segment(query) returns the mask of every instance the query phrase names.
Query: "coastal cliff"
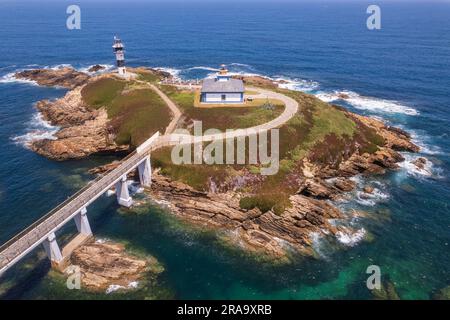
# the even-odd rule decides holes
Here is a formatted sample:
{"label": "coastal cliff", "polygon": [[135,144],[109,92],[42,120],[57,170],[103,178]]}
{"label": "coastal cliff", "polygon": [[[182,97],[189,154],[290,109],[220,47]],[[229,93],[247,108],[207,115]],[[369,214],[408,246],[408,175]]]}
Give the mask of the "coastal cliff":
{"label": "coastal cliff", "polygon": [[[36,107],[42,118],[50,124],[59,128],[53,138],[32,141],[28,143],[29,148],[39,154],[51,159],[61,161],[71,159],[80,159],[93,154],[104,153],[125,152],[130,150],[152,132],[162,128],[170,121],[171,116],[164,106],[150,90],[141,88],[135,85],[128,86],[122,81],[110,74],[92,76],[68,67],[57,69],[44,69],[28,70],[16,73],[15,78],[30,80],[44,86],[57,86],[71,89],[64,97],[54,100],[44,100],[37,102]],[[149,108],[148,114],[160,115],[166,119],[158,119],[159,123],[151,123],[143,128],[136,128],[135,132],[126,131],[127,121],[135,124],[137,118],[145,119],[140,113],[139,108]],[[142,68],[131,69],[144,77],[155,79],[168,76],[168,74],[157,70]],[[125,101],[127,97],[130,101],[130,113],[110,111],[117,106],[112,105],[116,101],[106,101],[113,95],[117,96],[117,104],[121,104],[122,110],[127,106]],[[105,100],[98,101],[89,99],[91,91],[102,91]],[[95,72],[102,70],[103,66],[94,66],[88,71]],[[135,134],[137,142],[133,140]]]}

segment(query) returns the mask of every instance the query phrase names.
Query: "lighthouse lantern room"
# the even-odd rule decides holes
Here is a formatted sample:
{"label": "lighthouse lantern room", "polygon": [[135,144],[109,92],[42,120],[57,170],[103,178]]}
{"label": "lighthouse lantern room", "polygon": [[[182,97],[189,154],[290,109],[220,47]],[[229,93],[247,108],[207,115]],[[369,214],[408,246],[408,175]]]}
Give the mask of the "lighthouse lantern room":
{"label": "lighthouse lantern room", "polygon": [[125,60],[124,55],[124,46],[121,40],[116,36],[114,37],[113,50],[114,54],[115,52],[117,66],[118,68],[118,74],[121,76],[126,76]]}

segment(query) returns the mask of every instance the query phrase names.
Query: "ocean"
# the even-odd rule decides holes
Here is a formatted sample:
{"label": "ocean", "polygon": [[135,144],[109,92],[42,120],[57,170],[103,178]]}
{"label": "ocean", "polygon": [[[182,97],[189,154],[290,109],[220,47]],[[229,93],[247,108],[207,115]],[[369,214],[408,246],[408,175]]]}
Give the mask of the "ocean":
{"label": "ocean", "polygon": [[[27,141],[40,137],[51,137],[57,129],[43,122],[33,105],[41,99],[54,99],[64,95],[65,89],[40,87],[32,83],[15,80],[12,76],[17,70],[68,65],[83,70],[94,64],[113,65],[112,40],[116,34],[125,42],[127,65],[157,67],[184,79],[196,79],[208,76],[222,63],[227,64],[233,73],[261,75],[286,81],[285,87],[311,93],[326,101],[341,105],[360,114],[374,116],[410,132],[422,151],[416,155],[405,154],[406,160],[398,170],[381,177],[356,177],[358,185],[371,184],[375,186],[374,195],[368,199],[355,192],[353,199],[336,204],[351,215],[352,210],[366,211],[368,217],[352,217],[348,222],[358,232],[340,235],[336,244],[317,237],[313,241],[318,258],[301,258],[289,265],[274,265],[251,257],[237,248],[226,246],[216,234],[195,228],[179,221],[158,206],[148,205],[128,215],[118,207],[113,198],[103,197],[87,210],[96,237],[123,242],[133,252],[154,255],[166,268],[156,284],[143,284],[129,293],[92,294],[81,290],[67,290],[64,279],[49,270],[49,264],[38,249],[0,279],[0,299],[116,299],[170,298],[185,299],[371,299],[372,295],[366,286],[366,268],[371,265],[379,266],[384,279],[393,283],[401,299],[430,299],[438,290],[450,285],[450,185],[448,177],[450,166],[450,113],[450,3],[418,2],[381,2],[382,30],[369,31],[366,26],[368,1],[307,3],[275,1],[271,2],[220,1],[214,2],[127,2],[81,1],[81,30],[67,30],[66,25],[68,2],[0,1],[0,142],[2,146],[2,160],[0,164],[0,244],[6,241],[92,179],[87,170],[116,158],[95,156],[79,161],[55,162],[36,155],[25,147]],[[417,170],[410,162],[421,155],[431,161],[426,171]],[[75,230],[75,225],[61,230],[61,239]]]}

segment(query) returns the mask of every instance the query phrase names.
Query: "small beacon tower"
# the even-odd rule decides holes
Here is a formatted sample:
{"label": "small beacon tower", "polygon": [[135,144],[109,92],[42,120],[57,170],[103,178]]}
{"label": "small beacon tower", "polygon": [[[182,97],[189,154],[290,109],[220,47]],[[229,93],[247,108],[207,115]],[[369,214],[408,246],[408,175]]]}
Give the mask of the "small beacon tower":
{"label": "small beacon tower", "polygon": [[124,46],[121,40],[116,36],[114,37],[113,52],[115,53],[118,70],[118,74],[121,76],[126,76],[125,60],[124,55]]}

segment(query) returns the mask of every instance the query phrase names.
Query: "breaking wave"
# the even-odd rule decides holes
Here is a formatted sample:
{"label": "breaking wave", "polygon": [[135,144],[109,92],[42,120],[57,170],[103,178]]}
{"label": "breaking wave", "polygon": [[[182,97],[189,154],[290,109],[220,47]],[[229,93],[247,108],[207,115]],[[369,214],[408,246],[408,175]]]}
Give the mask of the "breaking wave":
{"label": "breaking wave", "polygon": [[367,110],[374,112],[380,112],[395,113],[404,114],[412,116],[417,116],[420,112],[413,108],[403,105],[396,101],[375,98],[362,96],[354,92],[350,91],[335,91],[333,92],[320,92],[315,95],[324,102],[344,101],[350,104],[354,107],[358,109]]}
{"label": "breaking wave", "polygon": [[432,177],[434,176],[439,177],[439,169],[433,167],[433,163],[427,159],[425,164],[423,168],[420,168],[414,164],[415,161],[424,157],[404,153],[402,154],[405,159],[406,160],[398,164],[408,175],[419,178],[422,177]]}
{"label": "breaking wave", "polygon": [[37,86],[38,84],[34,81],[33,80],[19,79],[15,77],[16,72],[20,72],[20,70],[17,70],[17,71],[5,74],[0,79],[0,83],[21,83],[33,85]]}
{"label": "breaking wave", "polygon": [[186,70],[200,70],[211,71],[215,72],[219,71],[219,69],[205,66],[196,66],[194,67],[189,68]]}
{"label": "breaking wave", "polygon": [[295,91],[310,92],[315,90],[319,87],[319,83],[315,81],[311,80],[299,79],[291,79],[284,77],[274,77],[273,80],[279,83],[279,87],[285,89],[287,89]]}
{"label": "breaking wave", "polygon": [[339,231],[336,233],[336,237],[339,242],[344,245],[352,247],[359,243],[359,242],[363,240],[366,234],[366,230],[363,228],[360,229],[354,232],[349,231],[347,232]]}
{"label": "breaking wave", "polygon": [[28,148],[31,142],[44,139],[54,140],[56,139],[55,135],[60,128],[56,126],[53,126],[43,119],[41,113],[35,113],[30,121],[29,120],[28,127],[26,133],[18,136],[12,137],[11,140],[15,143],[24,147]]}
{"label": "breaking wave", "polygon": [[169,73],[170,74],[176,79],[180,79],[180,75],[182,71],[181,69],[172,68],[168,67],[156,67],[153,69]]}

